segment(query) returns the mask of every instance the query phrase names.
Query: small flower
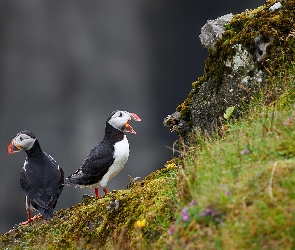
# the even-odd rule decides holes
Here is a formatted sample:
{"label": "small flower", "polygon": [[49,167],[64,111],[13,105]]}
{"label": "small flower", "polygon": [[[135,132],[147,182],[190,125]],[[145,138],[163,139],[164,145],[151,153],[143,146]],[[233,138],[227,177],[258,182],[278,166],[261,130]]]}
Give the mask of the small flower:
{"label": "small flower", "polygon": [[173,224],[170,228],[168,232],[169,235],[172,235],[174,232],[175,228],[175,224]]}
{"label": "small flower", "polygon": [[188,208],[186,207],[184,208],[183,208],[181,212],[182,220],[184,221],[188,221],[189,217],[189,214],[187,212]]}
{"label": "small flower", "polygon": [[231,194],[230,190],[228,190],[225,192],[226,196],[229,196]]}
{"label": "small flower", "polygon": [[134,226],[140,229],[141,229],[145,226],[146,222],[146,219],[144,219],[136,221],[134,225],[136,225]]}
{"label": "small flower", "polygon": [[205,217],[205,213],[203,211],[201,214],[200,212],[200,217],[203,217],[201,218]]}
{"label": "small flower", "polygon": [[214,219],[216,222],[220,222],[221,221],[219,217],[217,217]]}
{"label": "small flower", "polygon": [[208,208],[205,209],[205,214],[208,215],[214,216],[214,211]]}
{"label": "small flower", "polygon": [[189,204],[189,206],[193,206],[198,204],[198,202],[194,200],[191,200]]}
{"label": "small flower", "polygon": [[244,149],[240,152],[242,155],[246,155],[249,154],[249,149],[246,148]]}

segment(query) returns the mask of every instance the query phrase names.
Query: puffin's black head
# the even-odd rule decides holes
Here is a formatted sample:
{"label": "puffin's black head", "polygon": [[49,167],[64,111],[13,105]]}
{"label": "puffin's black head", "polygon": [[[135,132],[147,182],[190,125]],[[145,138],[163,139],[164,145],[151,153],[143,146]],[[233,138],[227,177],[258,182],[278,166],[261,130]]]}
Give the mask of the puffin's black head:
{"label": "puffin's black head", "polygon": [[36,138],[34,134],[32,132],[25,130],[26,131],[19,132],[16,136],[10,143],[8,146],[7,150],[8,154],[12,154],[18,152],[19,152],[22,150],[29,150],[33,145],[36,140]]}
{"label": "puffin's black head", "polygon": [[126,111],[122,111],[116,110],[111,113],[109,118],[107,119],[107,123],[108,123],[115,128],[123,132],[127,132],[136,134],[136,133],[129,123],[130,120],[132,119],[136,121],[141,121],[141,119],[135,113],[131,113]]}

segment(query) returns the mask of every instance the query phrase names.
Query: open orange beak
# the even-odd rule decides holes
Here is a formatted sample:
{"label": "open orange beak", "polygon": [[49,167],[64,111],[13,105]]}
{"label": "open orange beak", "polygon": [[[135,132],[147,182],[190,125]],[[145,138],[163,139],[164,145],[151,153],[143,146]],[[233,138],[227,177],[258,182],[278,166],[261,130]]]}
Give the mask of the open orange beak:
{"label": "open orange beak", "polygon": [[128,132],[131,133],[136,134],[135,130],[133,129],[131,125],[127,122],[126,121],[125,126],[124,132]]}
{"label": "open orange beak", "polygon": [[21,151],[21,148],[18,146],[14,144],[14,140],[12,140],[9,144],[7,150],[7,152],[9,155],[17,152]]}
{"label": "open orange beak", "polygon": [[136,121],[141,121],[141,119],[138,115],[134,113],[128,112],[130,116],[130,117],[129,121],[128,121],[125,123],[125,127],[124,132],[128,132],[131,133],[136,134],[135,130],[132,127],[128,122],[131,120],[132,119]]}

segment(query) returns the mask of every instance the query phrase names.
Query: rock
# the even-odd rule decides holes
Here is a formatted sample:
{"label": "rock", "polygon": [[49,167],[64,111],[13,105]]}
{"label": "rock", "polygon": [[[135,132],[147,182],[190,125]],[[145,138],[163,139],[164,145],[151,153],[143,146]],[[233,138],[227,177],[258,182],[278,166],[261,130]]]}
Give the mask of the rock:
{"label": "rock", "polygon": [[[266,50],[267,46],[271,43],[270,42],[264,43],[260,35],[258,35],[254,40],[256,49],[255,52],[256,60],[259,61],[263,60],[266,54]],[[270,37],[270,40],[272,40],[272,37]]]}
{"label": "rock", "polygon": [[228,23],[229,23],[233,16],[234,15],[230,13],[230,14],[225,15],[218,18],[214,20],[208,20],[206,24],[201,28],[201,33],[199,36],[200,40],[202,44],[206,49],[210,48],[214,48],[215,43],[218,39],[222,37],[222,34],[225,30],[224,25]]}
{"label": "rock", "polygon": [[278,2],[276,3],[269,8],[269,11],[274,11],[280,9],[282,6],[281,2]]}
{"label": "rock", "polygon": [[167,116],[164,120],[164,126],[165,126],[170,129],[171,132],[175,132],[180,131],[185,132],[189,132],[190,129],[189,128],[188,122],[187,122],[182,119],[181,118],[180,112],[175,112],[172,114]]}
{"label": "rock", "polygon": [[[267,84],[267,80],[276,75],[276,72],[285,64],[289,65],[293,63],[295,57],[293,49],[295,46],[295,40],[294,31],[295,27],[293,19],[295,15],[295,0],[283,1],[279,13],[272,8],[274,1],[271,1],[254,10],[246,10],[244,13],[233,16],[229,14],[212,21],[208,21],[206,25],[203,26],[200,37],[202,44],[208,49],[209,55],[205,62],[204,75],[200,77],[196,82],[192,83],[192,88],[187,98],[176,108],[176,112],[167,116],[164,120],[164,125],[172,131],[175,132],[184,139],[185,143],[189,143],[192,139],[192,131],[199,131],[203,134],[207,134],[211,135],[225,123],[223,115],[228,107],[235,107],[234,111],[230,119],[239,117],[247,111],[248,104],[262,91],[266,89]],[[270,94],[266,95],[264,101],[269,103],[274,100],[279,93],[279,88],[275,86],[272,90]],[[227,22],[229,23],[224,27]]]}

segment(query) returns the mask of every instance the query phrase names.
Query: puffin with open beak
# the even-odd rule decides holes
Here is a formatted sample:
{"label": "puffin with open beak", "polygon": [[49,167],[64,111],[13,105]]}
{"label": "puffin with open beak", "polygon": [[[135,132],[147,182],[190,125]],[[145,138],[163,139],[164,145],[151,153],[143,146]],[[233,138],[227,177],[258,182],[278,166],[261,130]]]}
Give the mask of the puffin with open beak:
{"label": "puffin with open beak", "polygon": [[[62,169],[53,158],[42,150],[38,141],[34,134],[28,130],[18,133],[8,146],[7,151],[9,155],[22,151],[25,151],[27,155],[25,162],[20,175],[20,184],[26,196],[26,208],[28,220],[22,224],[26,224],[37,218],[43,217],[45,219],[51,218],[59,196],[62,192],[64,180],[64,174]],[[31,217],[31,210],[36,210],[42,215]]]}
{"label": "puffin with open beak", "polygon": [[141,121],[141,120],[137,114],[129,112],[116,110],[111,113],[106,122],[104,139],[92,149],[79,169],[65,180],[65,185],[74,185],[83,188],[94,188],[96,198],[99,198],[98,187],[102,187],[105,194],[109,191],[106,189],[108,181],[118,174],[122,169],[127,161],[129,156],[129,144],[125,133],[130,133],[137,134],[129,123],[130,120]]}

